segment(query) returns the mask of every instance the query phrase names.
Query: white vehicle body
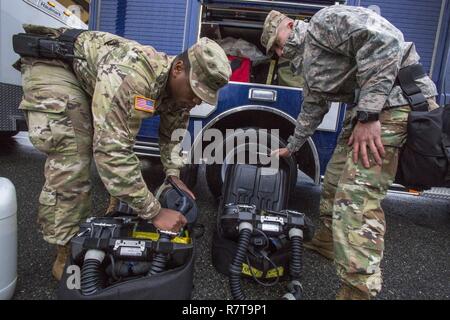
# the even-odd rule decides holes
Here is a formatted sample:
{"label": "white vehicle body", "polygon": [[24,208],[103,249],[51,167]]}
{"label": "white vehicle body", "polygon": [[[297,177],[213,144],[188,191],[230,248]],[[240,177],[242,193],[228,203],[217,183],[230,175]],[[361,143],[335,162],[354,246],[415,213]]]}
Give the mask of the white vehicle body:
{"label": "white vehicle body", "polygon": [[89,27],[63,6],[56,1],[34,0],[0,0],[0,103],[0,131],[17,131],[16,122],[21,118],[21,114],[17,109],[19,103],[22,95],[21,86],[21,74],[11,66],[20,57],[13,51],[12,44],[12,35],[23,32],[22,24],[31,24],[42,25],[52,27],[66,27],[84,29]]}

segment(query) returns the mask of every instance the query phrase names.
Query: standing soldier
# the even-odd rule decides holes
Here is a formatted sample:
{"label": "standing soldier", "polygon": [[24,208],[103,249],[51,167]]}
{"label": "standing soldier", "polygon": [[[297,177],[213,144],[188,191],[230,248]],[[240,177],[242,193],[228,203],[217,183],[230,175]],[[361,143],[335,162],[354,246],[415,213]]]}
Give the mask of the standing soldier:
{"label": "standing soldier", "polygon": [[[412,106],[425,103],[429,109],[437,107],[433,97],[437,94],[435,85],[422,69],[413,43],[405,42],[402,33],[386,20],[368,9],[338,5],[322,9],[312,17],[309,23],[295,21],[276,11],[271,11],[266,19],[261,41],[269,53],[273,53],[291,60],[291,66],[297,74],[302,73],[305,80],[303,91],[303,103],[294,134],[289,138],[287,148],[275,150],[274,155],[286,157],[299,150],[308,137],[312,135],[329,109],[329,101],[338,101],[348,103],[344,125],[332,158],[327,166],[320,205],[320,225],[313,240],[306,246],[330,259],[334,259],[341,282],[341,287],[337,299],[369,299],[380,292],[382,281],[380,266],[384,248],[385,218],[380,203],[395,178],[400,148],[404,143],[407,135],[406,128],[408,116]],[[399,85],[398,77],[400,68],[408,72],[409,88],[415,87],[422,99],[407,95],[404,87]]]}
{"label": "standing soldier", "polygon": [[25,113],[28,125],[30,139],[34,146],[48,155],[45,166],[45,183],[39,198],[39,220],[45,241],[57,245],[57,256],[52,271],[55,278],[60,279],[69,249],[69,241],[77,233],[79,223],[91,213],[91,199],[90,166],[93,155],[100,177],[111,196],[127,203],[141,218],[151,220],[158,229],[177,231],[186,223],[185,217],[176,211],[162,208],[159,202],[148,189],[141,174],[139,160],[132,149],[142,120],[156,115],[160,116],[160,141],[161,159],[167,176],[171,176],[179,187],[192,194],[179,178],[180,169],[183,165],[178,141],[171,141],[172,132],[177,129],[186,129],[191,108],[203,101],[213,104],[217,103],[218,90],[228,82],[231,72],[227,57],[221,48],[212,40],[205,38],[177,57],[171,57],[154,49],[109,33],[90,31],[80,31],[24,25],[25,32],[70,42],[73,46],[73,53],[69,52],[68,58],[54,59],[23,56],[16,67],[22,71],[24,97],[20,107]]}

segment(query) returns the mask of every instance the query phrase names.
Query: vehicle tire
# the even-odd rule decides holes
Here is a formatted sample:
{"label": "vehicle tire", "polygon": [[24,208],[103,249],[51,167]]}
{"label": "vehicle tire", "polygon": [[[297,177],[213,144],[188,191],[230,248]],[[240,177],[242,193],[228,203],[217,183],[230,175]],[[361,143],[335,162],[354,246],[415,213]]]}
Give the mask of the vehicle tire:
{"label": "vehicle tire", "polygon": [[[242,152],[246,152],[246,160],[250,147],[246,141],[243,145],[237,145],[232,148],[227,156],[226,153],[226,142],[229,139],[236,139],[236,135],[231,135],[233,136],[226,137],[223,143],[222,147],[224,158],[222,164],[206,164],[206,177],[208,186],[212,194],[216,197],[220,197],[222,190],[223,182],[225,175],[227,165],[227,158],[234,156],[238,153]],[[297,178],[297,165],[294,157],[290,157],[284,160],[292,169],[290,170],[292,175],[291,178],[292,183],[291,190],[295,185]],[[269,146],[261,145],[262,148],[266,147],[269,154],[272,149],[270,143],[273,137],[274,141],[278,141],[279,148],[286,147],[287,143],[282,139],[278,139],[274,137],[268,131],[268,138]],[[242,128],[246,133],[248,129],[249,130],[255,130],[258,137],[260,128]]]}

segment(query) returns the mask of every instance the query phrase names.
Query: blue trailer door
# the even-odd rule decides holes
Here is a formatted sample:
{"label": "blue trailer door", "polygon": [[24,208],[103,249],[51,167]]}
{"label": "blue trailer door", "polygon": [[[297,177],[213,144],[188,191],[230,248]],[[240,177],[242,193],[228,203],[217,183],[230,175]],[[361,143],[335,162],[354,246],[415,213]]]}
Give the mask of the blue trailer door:
{"label": "blue trailer door", "polygon": [[434,61],[435,66],[433,74],[433,79],[436,82],[439,94],[438,100],[440,104],[445,105],[450,105],[450,0],[445,0],[445,5],[444,3],[441,19],[441,24],[437,53]]}
{"label": "blue trailer door", "polygon": [[95,0],[90,4],[94,9],[95,14],[91,16],[91,28],[94,29],[113,33],[155,47],[158,51],[162,51],[173,55],[179,54],[196,41],[198,22],[199,2],[195,0]]}
{"label": "blue trailer door", "polygon": [[306,13],[314,13],[319,10],[337,3],[344,3],[345,0],[278,0],[199,0],[205,4],[215,4],[236,7],[255,7],[268,10],[273,9],[279,10],[285,13],[291,13],[300,11]]}
{"label": "blue trailer door", "polygon": [[399,29],[403,32],[406,41],[411,41],[415,43],[418,52],[421,58],[421,62],[426,72],[431,73],[432,61],[435,50],[436,39],[443,0],[398,0],[394,1],[390,0],[355,0],[356,4],[365,7],[374,6],[378,6],[380,10],[379,14],[388,20]]}
{"label": "blue trailer door", "polygon": [[439,74],[439,80],[437,84],[438,86],[438,90],[440,94],[438,100],[440,104],[446,105],[450,105],[450,30],[447,30],[447,35],[445,44],[445,48],[442,66],[441,66]]}
{"label": "blue trailer door", "polygon": [[277,8],[285,6],[289,7],[296,6],[300,6],[304,4],[307,5],[314,5],[329,6],[339,2],[344,4],[345,0],[299,0],[301,1],[295,0],[201,0],[201,2],[206,4],[211,3],[237,4],[240,5],[268,5],[273,7],[276,6]]}

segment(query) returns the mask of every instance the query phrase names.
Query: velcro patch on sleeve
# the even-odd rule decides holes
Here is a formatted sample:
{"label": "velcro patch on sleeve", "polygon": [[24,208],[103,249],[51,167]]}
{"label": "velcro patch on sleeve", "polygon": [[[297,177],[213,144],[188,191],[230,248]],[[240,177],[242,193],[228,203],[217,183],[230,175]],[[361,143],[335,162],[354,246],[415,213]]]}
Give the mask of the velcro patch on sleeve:
{"label": "velcro patch on sleeve", "polygon": [[135,96],[134,108],[137,110],[151,113],[155,112],[155,100],[150,99],[146,98],[143,96]]}

